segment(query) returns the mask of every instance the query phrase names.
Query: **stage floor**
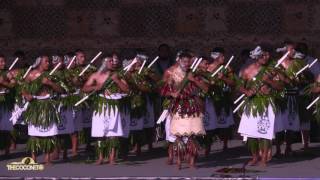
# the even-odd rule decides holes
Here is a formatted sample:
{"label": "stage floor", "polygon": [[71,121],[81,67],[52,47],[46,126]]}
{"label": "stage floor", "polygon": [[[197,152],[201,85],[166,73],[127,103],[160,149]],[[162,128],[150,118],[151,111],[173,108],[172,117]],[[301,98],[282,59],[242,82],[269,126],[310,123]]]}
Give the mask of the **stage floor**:
{"label": "stage floor", "polygon": [[[133,177],[159,177],[230,177],[239,177],[243,176],[243,172],[220,173],[215,171],[224,168],[242,168],[243,164],[248,161],[250,157],[245,145],[239,140],[232,140],[229,144],[229,149],[223,152],[221,150],[222,146],[222,142],[214,142],[210,157],[206,158],[201,154],[197,164],[197,169],[192,169],[188,168],[187,164],[183,164],[183,168],[179,171],[175,165],[166,165],[166,153],[163,143],[156,143],[153,152],[148,152],[144,151],[140,157],[130,154],[128,161],[124,162],[118,162],[117,165],[110,165],[106,164],[100,165],[94,165],[93,151],[90,156],[85,155],[84,151],[80,152],[80,157],[72,162],[56,161],[50,166],[45,166],[44,171],[8,171],[6,165],[12,162],[20,162],[22,158],[28,156],[23,151],[24,145],[18,145],[17,150],[12,153],[12,159],[0,160],[0,176],[5,177],[85,177],[92,178],[115,177],[123,177],[123,179],[133,179],[129,177]],[[302,144],[297,143],[292,146],[295,151],[294,157],[279,159],[274,159],[269,163],[267,167],[255,166],[247,166],[245,176],[253,178],[262,177],[320,177],[320,143],[312,143],[309,152],[301,152]],[[38,158],[40,163],[43,162],[43,155]],[[80,150],[84,150],[82,146]]]}

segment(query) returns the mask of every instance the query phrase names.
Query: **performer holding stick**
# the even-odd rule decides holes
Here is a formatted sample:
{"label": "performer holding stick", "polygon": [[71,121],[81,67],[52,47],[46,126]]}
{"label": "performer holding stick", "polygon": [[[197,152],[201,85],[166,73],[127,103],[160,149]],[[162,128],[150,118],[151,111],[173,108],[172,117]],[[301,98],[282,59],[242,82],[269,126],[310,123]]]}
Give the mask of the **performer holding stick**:
{"label": "performer holding stick", "polygon": [[58,112],[57,111],[55,102],[51,98],[54,92],[58,92],[62,93],[63,90],[60,86],[49,80],[47,71],[49,67],[49,59],[47,55],[42,55],[37,58],[35,63],[32,66],[32,70],[28,74],[25,79],[25,84],[23,85],[23,89],[22,94],[30,103],[26,110],[25,115],[25,120],[28,125],[28,133],[30,137],[27,146],[28,150],[32,153],[32,157],[36,162],[36,155],[42,150],[45,154],[45,160],[46,164],[51,164],[50,155],[54,150],[57,143],[56,136],[58,132],[57,125],[59,122]]}
{"label": "performer holding stick", "polygon": [[[111,55],[107,55],[103,60],[103,64],[97,72],[92,74],[89,78],[82,89],[86,93],[94,91],[100,92],[93,97],[93,104],[94,110],[92,120],[92,129],[91,133],[92,137],[98,138],[97,145],[98,159],[96,164],[102,164],[104,157],[108,157],[110,164],[114,164],[117,153],[120,147],[119,137],[128,137],[128,129],[126,124],[123,120],[127,119],[128,112],[126,112],[127,108],[127,102],[126,95],[129,91],[129,88],[126,82],[117,72],[120,63],[118,59],[119,58],[115,58]],[[111,79],[112,81],[108,80]]]}
{"label": "performer holding stick", "polygon": [[[302,123],[308,123],[303,120],[309,121],[310,117],[308,118],[306,113],[303,112],[304,109],[308,101],[307,97],[300,93],[305,85],[309,83],[309,79],[313,79],[311,74],[311,78],[309,77],[310,73],[308,71],[304,71],[300,75],[301,70],[306,65],[303,61],[296,56],[295,45],[291,42],[286,42],[284,47],[281,52],[290,52],[289,54],[281,64],[281,68],[284,68],[282,73],[285,78],[283,78],[284,86],[283,92],[285,95],[283,99],[281,111],[281,122],[278,126],[276,132],[284,132],[282,133],[278,133],[276,137],[276,156],[281,155],[281,135],[285,136],[286,147],[285,150],[285,155],[292,155],[292,151],[291,147],[293,135],[293,133],[300,130]],[[305,114],[306,117],[300,118],[302,114]]]}
{"label": "performer holding stick", "polygon": [[68,149],[72,148],[71,143],[71,135],[75,132],[74,106],[73,108],[74,99],[70,90],[72,90],[71,85],[68,81],[66,77],[68,69],[64,68],[68,65],[69,59],[67,55],[65,58],[61,55],[54,55],[52,58],[52,64],[54,68],[50,73],[50,79],[61,86],[65,92],[61,93],[56,93],[55,99],[57,102],[58,111],[60,119],[61,120],[57,126],[58,130],[58,136],[57,134],[58,143],[57,147],[52,155],[52,159],[59,159],[60,151],[63,150],[63,160],[68,160],[67,153]]}
{"label": "performer holding stick", "polygon": [[[67,72],[71,83],[73,88],[72,92],[73,96],[77,97],[77,101],[75,98],[74,104],[84,96],[80,89],[82,88],[84,84],[92,73],[96,71],[96,69],[91,63],[93,61],[97,59],[101,53],[99,53],[92,59],[89,65],[85,66],[86,58],[84,51],[78,49],[75,52],[75,63],[72,63],[70,68]],[[91,118],[92,110],[90,107],[91,102],[87,102],[80,105],[75,108],[75,131],[72,135],[72,154],[75,158],[78,154],[78,143],[83,144],[81,143],[86,143],[86,149],[88,150],[90,147],[90,126],[86,126],[84,129],[84,122],[89,121],[85,124],[91,124]],[[69,57],[69,62],[68,64],[72,62],[73,53]]]}
{"label": "performer holding stick", "polygon": [[268,52],[263,51],[259,46],[250,52],[250,57],[256,61],[241,71],[242,82],[239,88],[241,92],[247,96],[245,106],[244,106],[238,131],[244,138],[244,140],[248,142],[248,147],[252,154],[252,160],[247,164],[252,165],[258,164],[259,159],[259,152],[261,152],[261,164],[265,166],[269,158],[271,147],[271,143],[274,133],[274,125],[276,108],[275,105],[275,90],[281,88],[279,83],[276,83],[270,76],[273,70],[272,66],[268,65],[270,57]]}
{"label": "performer holding stick", "polygon": [[[170,127],[171,134],[175,135],[177,138],[175,144],[177,151],[177,163],[179,170],[181,167],[181,162],[185,157],[186,154],[188,154],[190,167],[194,167],[197,154],[198,148],[195,141],[195,136],[204,135],[205,133],[204,127],[202,122],[204,110],[204,103],[197,95],[198,91],[203,91],[207,92],[208,88],[207,84],[202,81],[201,78],[196,76],[191,73],[188,73],[191,63],[192,54],[188,51],[182,51],[178,58],[178,65],[170,67],[165,73],[163,79],[165,83],[161,91],[162,96],[172,97],[170,101],[168,109],[169,109],[170,115],[172,117]],[[183,137],[188,137],[187,148],[183,141]]]}
{"label": "performer holding stick", "polygon": [[[208,92],[212,92],[210,98],[206,103],[206,107],[209,108],[207,112],[211,112],[212,116],[210,117],[210,121],[212,121],[213,128],[217,130],[219,135],[223,141],[223,148],[225,151],[228,147],[228,137],[231,133],[230,128],[234,123],[232,111],[232,95],[231,91],[235,86],[235,77],[230,66],[229,66],[233,58],[233,55],[225,65],[224,49],[219,47],[216,48],[214,48],[211,54],[213,61],[208,67],[208,72],[210,72],[211,76],[209,76],[209,80],[211,89],[212,90]],[[209,153],[211,149],[207,149],[205,153]],[[218,69],[223,66],[221,70]]]}

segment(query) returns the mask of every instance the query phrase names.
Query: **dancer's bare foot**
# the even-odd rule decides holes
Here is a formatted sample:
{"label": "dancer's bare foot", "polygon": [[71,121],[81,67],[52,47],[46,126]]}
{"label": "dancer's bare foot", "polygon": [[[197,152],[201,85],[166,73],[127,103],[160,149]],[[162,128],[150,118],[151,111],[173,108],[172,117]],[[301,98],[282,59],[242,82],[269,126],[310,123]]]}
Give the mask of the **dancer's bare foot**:
{"label": "dancer's bare foot", "polygon": [[267,156],[267,162],[271,161],[272,159],[272,152],[273,151],[269,150]]}
{"label": "dancer's bare foot", "polygon": [[137,143],[130,152],[131,153],[135,154],[137,151]]}
{"label": "dancer's bare foot", "polygon": [[211,149],[207,147],[205,150],[205,157],[209,157],[209,156]]}
{"label": "dancer's bare foot", "polygon": [[109,164],[111,165],[115,165],[116,164],[115,160],[109,160]]}
{"label": "dancer's bare foot", "polygon": [[256,158],[254,158],[248,162],[249,167],[250,166],[254,166],[257,165],[258,161],[258,159]]}
{"label": "dancer's bare foot", "polygon": [[265,161],[260,161],[259,164],[261,167],[266,167],[267,166],[267,162]]}
{"label": "dancer's bare foot", "polygon": [[171,143],[168,148],[168,158],[167,163],[168,165],[172,165],[173,164],[174,154],[173,146]]}
{"label": "dancer's bare foot", "polygon": [[166,163],[168,164],[166,165],[172,165],[173,163],[173,159],[169,158],[168,158]]}
{"label": "dancer's bare foot", "polygon": [[177,166],[178,170],[181,170],[182,168],[181,161],[179,165],[177,162]]}
{"label": "dancer's bare foot", "polygon": [[141,154],[141,146],[138,145],[136,151],[136,156],[140,156]]}
{"label": "dancer's bare foot", "polygon": [[103,163],[103,159],[98,159],[95,163],[95,165],[102,165]]}
{"label": "dancer's bare foot", "polygon": [[181,168],[181,160],[179,154],[177,160],[177,165],[179,171]]}
{"label": "dancer's bare foot", "polygon": [[45,156],[45,165],[47,166],[51,166],[52,165],[51,162],[51,154],[53,153],[46,153]]}
{"label": "dancer's bare foot", "polygon": [[193,169],[196,169],[195,160],[195,156],[190,156],[189,161],[189,167]]}
{"label": "dancer's bare foot", "polygon": [[52,166],[54,165],[50,162],[47,162],[43,165],[48,166]]}
{"label": "dancer's bare foot", "polygon": [[109,156],[109,164],[111,165],[115,164],[115,159],[116,151],[113,147]]}
{"label": "dancer's bare foot", "polygon": [[59,152],[56,148],[50,155],[50,159],[55,160],[59,159]]}
{"label": "dancer's bare foot", "polygon": [[74,158],[78,157],[79,154],[76,152],[72,152],[71,157]]}
{"label": "dancer's bare foot", "polygon": [[51,155],[50,159],[54,160],[58,160],[59,158],[59,156],[55,154],[51,154],[50,157]]}
{"label": "dancer's bare foot", "polygon": [[292,156],[293,154],[293,152],[291,148],[286,148],[285,151],[284,155],[287,156]]}
{"label": "dancer's bare foot", "polygon": [[32,153],[31,157],[34,161],[35,162],[37,163],[37,159],[35,153]]}
{"label": "dancer's bare foot", "polygon": [[11,143],[10,150],[16,150],[16,143]]}

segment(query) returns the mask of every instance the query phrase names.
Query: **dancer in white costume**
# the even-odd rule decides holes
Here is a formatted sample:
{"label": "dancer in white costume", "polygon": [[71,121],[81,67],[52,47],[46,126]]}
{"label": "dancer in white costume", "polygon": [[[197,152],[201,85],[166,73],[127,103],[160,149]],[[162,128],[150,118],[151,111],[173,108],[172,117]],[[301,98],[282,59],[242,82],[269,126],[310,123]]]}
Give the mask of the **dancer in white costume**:
{"label": "dancer in white costume", "polygon": [[51,98],[54,92],[62,93],[62,88],[58,85],[49,79],[47,71],[49,67],[49,59],[47,55],[42,55],[37,58],[35,63],[32,66],[33,70],[28,73],[25,79],[25,83],[23,86],[22,94],[30,103],[26,110],[25,115],[25,120],[28,125],[28,134],[30,137],[27,145],[28,149],[32,153],[32,157],[36,162],[36,154],[40,151],[45,151],[45,160],[46,164],[50,164],[51,160],[49,155],[54,149],[57,143],[55,137],[58,133],[57,125],[59,121],[58,115],[55,102]]}
{"label": "dancer in white costume", "polygon": [[120,77],[121,73],[117,72],[117,68],[119,68],[119,60],[117,57],[110,54],[103,58],[103,63],[98,72],[92,74],[84,85],[83,90],[85,92],[90,92],[95,91],[99,92],[93,97],[94,106],[94,110],[92,120],[92,129],[91,133],[92,137],[98,138],[97,144],[98,156],[97,164],[102,164],[103,162],[104,156],[108,157],[109,163],[114,165],[115,161],[115,157],[120,145],[119,137],[127,137],[128,133],[127,124],[125,120],[129,118],[125,117],[127,113],[123,112],[126,108],[126,94],[129,90],[127,83]]}
{"label": "dancer in white costume", "polygon": [[256,61],[241,71],[242,84],[240,87],[240,91],[246,95],[244,103],[242,116],[238,131],[244,138],[246,141],[248,138],[248,145],[252,155],[252,160],[248,163],[251,165],[255,165],[259,160],[259,154],[261,157],[261,164],[265,165],[270,158],[271,146],[271,141],[274,135],[275,105],[274,106],[273,90],[281,88],[280,84],[275,82],[273,79],[273,70],[271,65],[268,65],[270,56],[268,52],[264,52],[259,46],[257,48],[250,52],[250,57]]}

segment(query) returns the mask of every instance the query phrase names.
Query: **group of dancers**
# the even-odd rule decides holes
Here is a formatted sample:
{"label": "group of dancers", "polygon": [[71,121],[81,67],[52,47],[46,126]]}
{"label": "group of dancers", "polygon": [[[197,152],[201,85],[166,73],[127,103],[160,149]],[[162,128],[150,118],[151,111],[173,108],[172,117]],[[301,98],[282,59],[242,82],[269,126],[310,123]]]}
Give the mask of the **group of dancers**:
{"label": "group of dancers", "polygon": [[[317,60],[307,55],[306,46],[302,43],[285,42],[283,48],[278,48],[273,58],[273,50],[259,45],[251,51],[245,64],[238,64],[237,57],[225,58],[225,50],[220,47],[214,48],[208,56],[199,56],[193,51],[186,49],[179,51],[173,61],[172,65],[162,72],[157,71],[162,57],[150,58],[142,50],[122,61],[116,53],[99,53],[87,64],[85,52],[80,50],[64,55],[53,55],[41,54],[30,67],[23,67],[16,65],[25,60],[22,54],[16,54],[16,60],[9,66],[4,55],[0,55],[0,149],[9,154],[10,148],[14,148],[16,142],[14,132],[17,126],[25,126],[28,130],[27,150],[36,162],[38,153],[45,153],[45,164],[50,164],[52,160],[58,159],[61,152],[64,160],[68,158],[68,149],[72,149],[72,156],[77,156],[79,143],[86,143],[88,149],[94,141],[97,156],[97,164],[102,164],[106,158],[110,164],[114,164],[117,158],[126,159],[130,149],[140,156],[142,146],[147,145],[150,151],[161,126],[157,125],[163,123],[165,128],[165,138],[168,143],[168,164],[176,163],[180,170],[182,162],[187,162],[190,167],[194,167],[201,146],[205,156],[209,156],[214,137],[218,134],[224,145],[223,149],[227,149],[232,127],[239,123],[238,132],[247,143],[252,156],[251,166],[259,162],[265,166],[272,157],[272,140],[276,145],[276,156],[281,155],[281,146],[284,140],[286,145],[284,155],[292,154],[291,146],[294,132],[301,132],[304,145],[308,149],[310,125],[310,121],[318,117],[318,104],[316,96],[320,91],[318,84],[319,67]],[[238,75],[232,67],[242,66]],[[93,64],[101,60],[100,67],[96,68]],[[233,121],[238,115],[240,123]]]}

